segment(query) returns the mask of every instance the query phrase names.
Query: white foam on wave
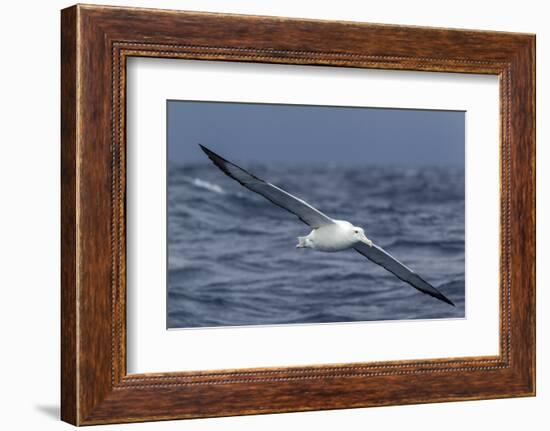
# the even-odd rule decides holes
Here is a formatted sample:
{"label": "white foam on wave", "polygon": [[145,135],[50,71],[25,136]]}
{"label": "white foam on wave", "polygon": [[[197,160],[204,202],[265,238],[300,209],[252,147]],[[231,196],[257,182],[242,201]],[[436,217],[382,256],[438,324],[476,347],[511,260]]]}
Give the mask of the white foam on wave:
{"label": "white foam on wave", "polygon": [[192,182],[195,186],[220,194],[224,194],[226,193],[219,185],[197,178],[193,178]]}

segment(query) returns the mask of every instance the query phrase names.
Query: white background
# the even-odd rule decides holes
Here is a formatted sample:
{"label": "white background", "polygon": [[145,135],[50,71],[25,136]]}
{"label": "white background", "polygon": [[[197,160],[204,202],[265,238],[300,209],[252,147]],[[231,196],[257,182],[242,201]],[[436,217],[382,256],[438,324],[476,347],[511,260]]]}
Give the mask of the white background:
{"label": "white background", "polygon": [[[127,172],[128,176],[127,225],[128,373],[360,362],[470,356],[498,355],[499,309],[499,225],[495,222],[499,216],[499,107],[498,100],[499,84],[497,76],[448,73],[366,70],[359,69],[217,62],[142,58],[128,62]],[[283,325],[166,330],[166,145],[166,99],[238,101],[344,106],[366,106],[457,110],[466,111],[466,278],[466,319],[419,320],[385,322],[364,322],[318,325]]]}
{"label": "white background", "polygon": [[[53,0],[46,2],[4,2],[0,19],[3,45],[0,86],[1,119],[0,138],[0,170],[2,205],[0,216],[0,268],[2,341],[0,394],[2,409],[0,423],[3,429],[70,429],[69,425],[58,422],[59,376],[59,18],[59,9],[71,3]],[[549,298],[544,288],[549,282],[548,271],[543,264],[550,259],[550,232],[543,220],[550,218],[550,194],[545,190],[550,180],[550,171],[542,168],[550,163],[547,120],[550,116],[548,53],[550,49],[549,13],[545,10],[543,1],[468,1],[446,3],[438,1],[387,1],[383,2],[268,0],[254,2],[230,0],[164,1],[134,1],[115,2],[124,5],[317,18],[353,20],[387,23],[530,32],[537,32],[537,81],[538,190],[537,217],[539,221],[537,245],[538,251],[538,397],[531,398],[288,414],[99,427],[95,429],[200,430],[315,429],[320,430],[353,429],[466,430],[488,427],[499,430],[546,429],[550,420],[550,375],[548,371],[550,338]]]}

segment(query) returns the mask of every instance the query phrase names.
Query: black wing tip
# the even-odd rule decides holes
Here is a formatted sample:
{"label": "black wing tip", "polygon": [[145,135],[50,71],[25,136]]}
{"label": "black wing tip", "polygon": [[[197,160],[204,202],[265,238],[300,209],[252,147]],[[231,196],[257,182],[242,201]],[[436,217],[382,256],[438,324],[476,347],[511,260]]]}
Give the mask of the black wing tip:
{"label": "black wing tip", "polygon": [[454,307],[456,307],[456,305],[449,299],[442,294],[440,295],[442,296],[437,298],[444,302]]}
{"label": "black wing tip", "polygon": [[456,307],[456,306],[453,301],[452,301],[448,298],[440,291],[434,287],[430,285],[437,293],[438,294],[433,294],[432,296],[454,307]]}
{"label": "black wing tip", "polygon": [[208,157],[212,162],[225,172],[228,173],[225,168],[225,164],[229,162],[205,146],[199,143],[198,144],[202,150]]}
{"label": "black wing tip", "polygon": [[211,155],[215,155],[218,156],[214,152],[205,146],[199,143],[198,144],[199,146],[206,155],[210,157]]}
{"label": "black wing tip", "polygon": [[205,146],[200,143],[197,143],[202,150],[206,152],[210,152],[210,150]]}
{"label": "black wing tip", "polygon": [[258,181],[266,182],[260,178],[221,156],[200,143],[197,143],[203,151],[214,164],[227,175],[235,180],[244,186],[245,185],[240,179],[236,178],[234,174],[232,174],[228,168],[228,166],[234,167],[248,175]]}
{"label": "black wing tip", "polygon": [[224,158],[218,155],[218,154],[211,150],[207,147],[199,143],[198,144],[199,146],[206,155],[211,159],[217,159],[222,160],[225,162],[227,162]]}
{"label": "black wing tip", "polygon": [[437,299],[450,305],[454,307],[456,307],[456,305],[442,293],[438,289],[434,287],[429,283],[424,280],[420,277],[418,278],[420,278],[434,290],[435,292],[430,293],[428,292],[424,292]]}
{"label": "black wing tip", "polygon": [[434,291],[430,291],[422,289],[421,289],[409,281],[406,281],[421,292],[426,294],[432,297],[448,304],[454,307],[456,307],[456,305],[442,293],[436,288],[429,283],[424,280],[420,277],[419,277],[422,281],[428,285]]}

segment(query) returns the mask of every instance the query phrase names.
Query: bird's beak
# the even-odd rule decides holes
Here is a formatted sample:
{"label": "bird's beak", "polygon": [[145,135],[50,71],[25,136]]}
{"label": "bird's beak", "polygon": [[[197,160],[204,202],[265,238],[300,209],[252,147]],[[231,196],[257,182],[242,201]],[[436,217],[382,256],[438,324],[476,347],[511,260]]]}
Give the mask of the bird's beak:
{"label": "bird's beak", "polygon": [[366,244],[372,247],[373,244],[371,240],[366,237],[367,236],[363,234],[361,238],[361,241]]}

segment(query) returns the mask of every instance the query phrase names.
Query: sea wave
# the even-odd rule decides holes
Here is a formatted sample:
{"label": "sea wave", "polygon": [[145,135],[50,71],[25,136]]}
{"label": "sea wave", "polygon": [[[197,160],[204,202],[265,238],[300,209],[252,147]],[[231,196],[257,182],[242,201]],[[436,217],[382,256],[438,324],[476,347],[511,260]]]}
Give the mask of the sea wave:
{"label": "sea wave", "polygon": [[168,187],[168,327],[191,327],[437,318],[464,317],[464,171],[456,169],[342,168],[333,166],[328,169],[317,166],[252,166],[252,171],[309,202],[331,217],[348,220],[365,228],[367,235],[444,292],[457,306],[451,307],[417,291],[388,272],[352,250],[339,253],[326,253],[295,248],[297,236],[307,234],[310,229],[291,214],[244,188],[206,162],[199,165],[169,166]]}
{"label": "sea wave", "polygon": [[202,180],[198,178],[192,178],[191,180],[192,184],[196,186],[197,187],[202,188],[215,193],[221,194],[225,194],[225,191],[218,185],[205,180]]}

